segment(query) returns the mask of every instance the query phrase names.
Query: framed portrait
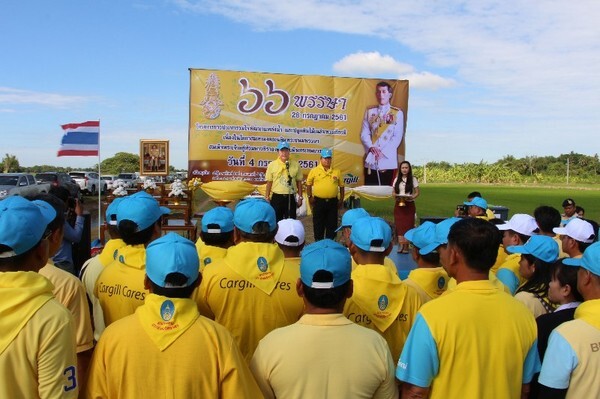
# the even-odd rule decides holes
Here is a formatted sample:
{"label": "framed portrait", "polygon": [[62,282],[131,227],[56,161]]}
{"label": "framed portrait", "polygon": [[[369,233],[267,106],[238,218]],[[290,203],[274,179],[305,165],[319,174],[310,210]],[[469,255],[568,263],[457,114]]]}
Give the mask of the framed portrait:
{"label": "framed portrait", "polygon": [[169,171],[169,140],[162,140],[142,139],[140,142],[140,174],[144,176],[167,176]]}

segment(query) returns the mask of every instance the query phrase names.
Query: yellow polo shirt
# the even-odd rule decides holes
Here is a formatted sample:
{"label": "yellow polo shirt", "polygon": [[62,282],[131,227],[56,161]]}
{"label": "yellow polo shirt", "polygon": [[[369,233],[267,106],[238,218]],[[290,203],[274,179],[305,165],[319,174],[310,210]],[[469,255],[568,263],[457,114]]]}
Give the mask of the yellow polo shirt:
{"label": "yellow polo shirt", "polygon": [[354,291],[352,297],[347,300],[344,307],[344,315],[353,322],[376,331],[381,334],[389,345],[394,361],[398,359],[422,301],[414,288],[403,283],[387,266],[371,264],[369,265],[358,265],[351,274],[354,285]]}
{"label": "yellow polo shirt", "polygon": [[297,323],[273,331],[261,340],[252,358],[250,367],[265,397],[293,399],[308,398],[397,398],[398,394],[394,377],[394,363],[385,341],[376,333],[352,323],[341,314],[305,314]]}
{"label": "yellow polo shirt", "polygon": [[291,194],[296,192],[296,181],[303,181],[303,173],[297,161],[289,160],[289,174],[292,178],[292,187],[288,187],[288,172],[285,164],[279,157],[277,159],[269,163],[265,177],[266,181],[271,181],[272,185],[271,192],[278,194]]}
{"label": "yellow polo shirt", "polygon": [[146,303],[137,309],[135,313],[118,321],[107,327],[94,351],[86,391],[86,398],[260,398],[260,392],[245,361],[229,332],[222,326],[199,315],[196,304],[190,299],[169,298],[149,293]]}
{"label": "yellow polo shirt", "polygon": [[312,192],[313,196],[326,199],[337,198],[338,196],[339,187],[343,187],[343,180],[341,177],[341,173],[339,169],[329,168],[327,171],[320,163],[318,166],[310,170],[308,175],[306,184],[312,186]]}
{"label": "yellow polo shirt", "polygon": [[449,277],[446,271],[441,267],[436,267],[434,268],[418,268],[411,271],[404,283],[413,287],[419,295],[423,304],[442,295],[447,290],[448,286]]}

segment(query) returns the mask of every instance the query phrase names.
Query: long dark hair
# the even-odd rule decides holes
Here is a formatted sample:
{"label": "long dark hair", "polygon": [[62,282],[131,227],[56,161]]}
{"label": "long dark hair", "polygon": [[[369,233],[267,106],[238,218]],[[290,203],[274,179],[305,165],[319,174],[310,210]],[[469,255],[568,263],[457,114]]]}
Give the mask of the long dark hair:
{"label": "long dark hair", "polygon": [[413,176],[412,167],[409,161],[404,161],[400,163],[400,167],[399,167],[395,185],[394,184],[394,189],[396,194],[399,194],[399,187],[401,180],[402,182],[402,177],[401,168],[403,164],[407,164],[409,166],[409,170],[407,176],[407,180],[405,186],[405,193],[408,194],[412,194],[413,190]]}
{"label": "long dark hair", "polygon": [[522,254],[530,263],[535,265],[534,273],[530,279],[517,289],[516,293],[521,292],[527,292],[547,298],[549,285],[551,279],[552,263],[545,262],[529,254]]}

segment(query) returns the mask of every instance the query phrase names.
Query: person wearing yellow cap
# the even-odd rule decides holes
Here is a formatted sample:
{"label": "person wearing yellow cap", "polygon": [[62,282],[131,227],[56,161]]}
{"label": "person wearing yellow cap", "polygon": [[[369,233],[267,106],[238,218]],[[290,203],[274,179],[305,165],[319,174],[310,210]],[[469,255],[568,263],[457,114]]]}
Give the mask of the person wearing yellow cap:
{"label": "person wearing yellow cap", "polygon": [[333,153],[331,149],[325,148],[321,150],[320,162],[318,166],[310,170],[306,181],[308,198],[312,208],[314,236],[315,242],[324,238],[334,239],[336,234],[337,221],[338,217],[338,209],[343,204],[344,196],[344,188],[343,181],[340,170],[332,167],[332,157]]}
{"label": "person wearing yellow cap", "polygon": [[147,258],[143,283],[148,291],[143,305],[137,308],[134,314],[125,317],[108,326],[101,337],[93,356],[86,391],[86,398],[228,398],[232,397],[251,398],[260,397],[260,391],[231,334],[222,326],[200,315],[196,303],[189,297],[200,282],[198,254],[193,242],[175,233],[170,233],[151,242],[146,249]]}
{"label": "person wearing yellow cap", "polygon": [[234,240],[236,244],[228,249],[225,256],[210,263],[204,269],[202,282],[193,297],[198,304],[201,313],[226,327],[233,335],[245,359],[249,362],[258,342],[273,329],[291,324],[297,321],[303,310],[302,300],[294,292],[294,285],[299,275],[299,270],[286,262],[283,252],[273,240],[278,230],[273,207],[265,200],[258,198],[251,198],[240,201],[234,211]]}
{"label": "person wearing yellow cap", "polygon": [[390,227],[382,218],[364,217],[355,221],[352,228],[350,239],[350,252],[357,265],[352,272],[352,278],[354,282],[354,295],[346,302],[344,313],[350,320],[365,327],[375,330],[385,338],[390,348],[394,361],[398,359],[422,301],[414,288],[403,283],[397,274],[384,265],[384,260],[392,248],[392,232]]}
{"label": "person wearing yellow cap", "polygon": [[48,261],[48,238],[52,232],[46,226],[56,218],[56,211],[48,204],[42,201],[34,203],[18,196],[12,196],[0,201],[0,398],[77,398],[79,387],[76,356],[75,329],[71,313],[53,297],[53,284],[38,272]]}
{"label": "person wearing yellow cap", "polygon": [[286,141],[280,141],[277,146],[278,158],[271,162],[267,167],[265,178],[266,180],[266,191],[265,196],[270,202],[276,213],[276,221],[288,218],[296,219],[296,211],[297,207],[302,205],[302,186],[303,174],[299,164],[297,161],[290,159],[290,144]]}
{"label": "person wearing yellow cap", "polygon": [[348,320],[342,313],[345,301],[352,296],[353,285],[349,252],[343,246],[329,239],[324,239],[308,246],[301,252],[300,277],[295,285],[295,290],[302,299],[306,310],[301,319],[292,325],[274,330],[261,340],[251,360],[251,369],[265,397],[272,398],[397,398],[398,394],[394,376],[394,364],[389,348],[381,336]]}

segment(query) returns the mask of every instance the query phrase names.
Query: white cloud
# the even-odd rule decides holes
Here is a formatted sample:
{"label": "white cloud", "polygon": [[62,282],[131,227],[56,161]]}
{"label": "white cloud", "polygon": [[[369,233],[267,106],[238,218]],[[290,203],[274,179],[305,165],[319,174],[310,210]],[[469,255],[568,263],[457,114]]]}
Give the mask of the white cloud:
{"label": "white cloud", "polygon": [[375,77],[391,75],[399,79],[408,79],[410,82],[410,87],[420,89],[435,89],[451,87],[455,85],[455,81],[430,72],[417,72],[413,66],[396,60],[390,55],[383,55],[376,51],[372,52],[360,52],[347,55],[333,64],[333,68],[334,72],[347,76],[371,76]]}
{"label": "white cloud", "polygon": [[59,108],[66,108],[77,104],[81,104],[90,101],[90,97],[66,95],[62,94],[30,91],[6,87],[0,87],[0,103],[16,105],[21,104],[31,104]]}

